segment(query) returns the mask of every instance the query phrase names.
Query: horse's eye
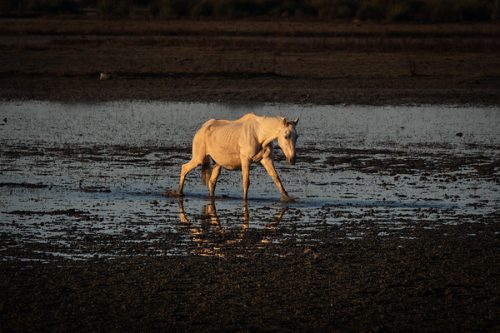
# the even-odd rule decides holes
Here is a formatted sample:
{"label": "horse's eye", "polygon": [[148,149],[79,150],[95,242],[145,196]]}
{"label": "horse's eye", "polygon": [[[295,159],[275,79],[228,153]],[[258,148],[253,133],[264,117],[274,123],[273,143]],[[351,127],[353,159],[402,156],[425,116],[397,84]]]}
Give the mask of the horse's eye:
{"label": "horse's eye", "polygon": [[286,140],[290,139],[290,134],[286,134],[285,137],[285,139],[288,139]]}

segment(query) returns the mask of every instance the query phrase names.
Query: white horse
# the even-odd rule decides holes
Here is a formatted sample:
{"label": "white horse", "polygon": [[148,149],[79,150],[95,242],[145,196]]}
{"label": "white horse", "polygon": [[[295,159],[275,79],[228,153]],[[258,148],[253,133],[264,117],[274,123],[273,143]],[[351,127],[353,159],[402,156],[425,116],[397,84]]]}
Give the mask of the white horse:
{"label": "white horse", "polygon": [[[192,146],[192,159],[187,163],[182,165],[179,187],[177,194],[182,197],[185,178],[188,173],[198,166],[202,165],[202,176],[204,183],[208,186],[210,197],[214,197],[216,183],[222,167],[229,170],[242,169],[243,185],[243,198],[246,202],[249,183],[249,171],[251,162],[260,162],[274,181],[280,192],[282,201],[287,201],[291,200],[274,168],[272,157],[272,142],[276,139],[290,165],[294,165],[296,160],[295,146],[298,135],[295,128],[299,120],[290,121],[282,117],[274,117],[260,116],[250,113],[235,121],[212,119],[204,123],[194,136]],[[213,168],[210,168],[210,159],[214,161]]]}

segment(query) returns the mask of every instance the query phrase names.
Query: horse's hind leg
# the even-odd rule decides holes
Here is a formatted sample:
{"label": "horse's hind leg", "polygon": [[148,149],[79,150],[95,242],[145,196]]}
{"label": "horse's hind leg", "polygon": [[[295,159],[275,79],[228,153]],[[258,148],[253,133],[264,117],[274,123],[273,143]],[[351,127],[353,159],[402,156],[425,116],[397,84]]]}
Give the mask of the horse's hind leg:
{"label": "horse's hind leg", "polygon": [[213,198],[215,195],[215,190],[217,179],[220,173],[221,166],[217,164],[214,164],[211,176],[208,182],[208,185],[210,196],[211,197]]}
{"label": "horse's hind leg", "polygon": [[181,170],[179,186],[178,190],[178,194],[182,196],[183,194],[183,190],[185,179],[185,178],[189,172],[190,172],[197,167],[202,164],[202,161],[198,161],[193,159],[187,163],[183,164]]}
{"label": "horse's hind leg", "polygon": [[205,151],[205,147],[203,139],[203,131],[198,131],[195,135],[193,139],[192,148],[192,156],[191,160],[187,163],[183,164],[181,170],[179,186],[178,191],[178,195],[181,196],[183,195],[183,190],[185,179],[188,173],[197,167],[203,164],[204,160],[206,156]]}

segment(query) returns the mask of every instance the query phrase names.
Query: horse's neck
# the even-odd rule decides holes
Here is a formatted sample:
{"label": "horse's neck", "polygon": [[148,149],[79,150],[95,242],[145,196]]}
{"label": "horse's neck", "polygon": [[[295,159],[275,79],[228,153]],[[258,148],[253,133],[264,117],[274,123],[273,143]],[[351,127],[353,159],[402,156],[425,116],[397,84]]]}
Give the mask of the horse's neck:
{"label": "horse's neck", "polygon": [[279,130],[282,123],[282,118],[276,117],[261,117],[258,121],[259,127],[258,132],[258,136],[259,142],[263,145],[267,145],[278,137]]}

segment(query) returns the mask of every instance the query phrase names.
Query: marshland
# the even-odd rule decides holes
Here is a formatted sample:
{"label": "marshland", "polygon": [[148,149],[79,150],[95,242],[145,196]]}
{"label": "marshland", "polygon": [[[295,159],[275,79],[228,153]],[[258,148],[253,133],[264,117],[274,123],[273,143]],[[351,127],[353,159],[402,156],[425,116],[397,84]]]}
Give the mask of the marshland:
{"label": "marshland", "polygon": [[[498,327],[499,259],[500,28],[489,12],[487,16],[438,19],[444,10],[419,20],[408,16],[402,23],[392,15],[368,19],[358,7],[345,18],[337,18],[338,12],[265,13],[257,18],[221,11],[199,17],[158,7],[129,7],[126,11],[100,6],[95,12],[30,15],[20,11],[0,18],[0,327],[6,331],[48,330],[221,331],[494,331]],[[297,164],[289,166],[278,148],[275,153],[275,166],[294,202],[283,204],[271,179],[259,164],[252,167],[248,202],[242,201],[240,172],[221,171],[215,199],[211,200],[197,170],[188,176],[183,200],[164,195],[178,185],[180,166],[190,159],[192,135],[209,118],[236,119],[248,112],[298,118]]]}

